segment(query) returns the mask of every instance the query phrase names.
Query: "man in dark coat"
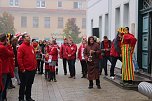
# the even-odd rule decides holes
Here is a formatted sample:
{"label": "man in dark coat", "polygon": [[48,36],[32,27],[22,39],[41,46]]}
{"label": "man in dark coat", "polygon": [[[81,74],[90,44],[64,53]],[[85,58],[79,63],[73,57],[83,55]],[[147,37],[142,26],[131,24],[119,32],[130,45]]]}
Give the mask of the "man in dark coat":
{"label": "man in dark coat", "polygon": [[89,87],[88,87],[89,89],[93,88],[93,80],[96,80],[96,84],[98,89],[101,89],[100,85],[99,72],[99,54],[101,53],[100,50],[100,46],[95,42],[94,37],[89,37],[88,40],[88,45],[86,47],[84,51],[84,55],[85,59],[87,62],[88,76],[89,83]]}

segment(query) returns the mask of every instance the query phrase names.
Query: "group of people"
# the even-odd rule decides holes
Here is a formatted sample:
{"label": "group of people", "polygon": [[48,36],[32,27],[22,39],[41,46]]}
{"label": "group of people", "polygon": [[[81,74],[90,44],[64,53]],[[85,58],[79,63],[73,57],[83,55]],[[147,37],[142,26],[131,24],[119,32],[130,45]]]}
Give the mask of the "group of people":
{"label": "group of people", "polygon": [[107,36],[103,36],[104,39],[101,43],[99,39],[92,36],[88,38],[88,43],[84,50],[84,58],[86,61],[87,65],[87,69],[89,84],[89,89],[93,88],[93,80],[96,80],[96,84],[98,89],[102,88],[100,86],[100,81],[99,76],[102,72],[102,68],[104,68],[105,76],[108,76],[107,67],[107,61],[109,60],[111,64],[110,73],[110,77],[113,81],[115,78],[115,76],[114,69],[116,65],[117,60],[119,59],[122,63],[122,82],[121,83],[126,85],[134,83],[132,82],[134,79],[134,69],[132,59],[132,57],[136,43],[137,39],[135,38],[133,34],[129,33],[129,28],[127,27],[123,28],[119,28],[118,32],[116,36],[111,43]]}
{"label": "group of people", "polygon": [[[82,78],[87,78],[89,81],[89,89],[93,89],[93,80],[96,80],[97,89],[101,89],[100,82],[100,76],[104,67],[104,75],[108,77],[107,62],[109,60],[111,64],[110,73],[110,79],[114,79],[115,76],[114,71],[115,66],[118,59],[122,62],[122,77],[123,83],[127,83],[131,84],[134,79],[134,72],[132,60],[132,56],[136,42],[137,41],[133,34],[129,34],[129,27],[119,29],[117,34],[113,41],[110,41],[107,36],[102,37],[104,40],[100,42],[99,38],[93,37],[95,36],[90,36],[87,41],[87,38],[83,38],[81,44],[77,50],[77,45],[73,41],[72,37],[64,38],[64,43],[59,47],[56,42],[56,39],[52,38],[51,42],[46,40],[42,41],[40,39],[39,43],[35,38],[31,40],[30,35],[26,32],[22,34],[16,34],[13,38],[13,35],[0,34],[0,101],[7,101],[7,91],[8,85],[13,85],[11,79],[15,76],[20,86],[19,91],[19,101],[25,101],[36,101],[31,98],[31,91],[34,80],[35,75],[38,70],[38,74],[44,74],[46,80],[51,81],[57,82],[56,78],[56,74],[58,74],[58,58],[60,57],[63,61],[63,67],[64,75],[67,75],[67,63],[68,63],[70,78],[76,79],[76,72],[75,65],[76,59],[79,59],[82,69]],[[46,69],[44,73],[43,67]],[[77,52],[78,49],[78,53]]]}

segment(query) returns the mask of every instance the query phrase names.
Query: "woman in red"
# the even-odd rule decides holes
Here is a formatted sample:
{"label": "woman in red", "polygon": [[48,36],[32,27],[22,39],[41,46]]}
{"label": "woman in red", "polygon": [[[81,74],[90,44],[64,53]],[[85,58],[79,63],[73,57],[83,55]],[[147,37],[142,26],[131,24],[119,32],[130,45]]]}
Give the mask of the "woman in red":
{"label": "woman in red", "polygon": [[37,41],[35,40],[37,39],[32,39],[32,45],[36,54],[37,65],[38,73],[39,74],[41,74],[40,68],[41,56],[41,52],[40,47]]}
{"label": "woman in red", "polygon": [[49,79],[52,80],[50,79],[54,80],[54,82],[58,81],[56,80],[56,76],[55,69],[56,71],[55,67],[57,63],[58,59],[58,45],[56,44],[56,40],[54,40],[53,39],[52,44],[50,48],[49,57],[51,57],[50,70],[50,74],[52,78]]}
{"label": "woman in red", "polygon": [[46,80],[49,79],[49,62],[48,64],[49,56],[47,52],[45,55],[45,78]]}
{"label": "woman in red", "polygon": [[68,42],[67,38],[64,38],[64,42],[61,46],[60,51],[60,57],[63,61],[64,76],[65,75],[67,75],[67,60],[66,49]]}
{"label": "woman in red", "polygon": [[66,48],[66,53],[69,67],[70,77],[68,78],[72,78],[75,79],[75,63],[76,57],[77,47],[75,43],[74,45],[72,38],[69,38],[67,47]]}
{"label": "woman in red", "polygon": [[84,40],[83,38],[82,43],[78,50],[78,58],[80,61],[82,69],[82,77],[80,78],[86,78],[87,74],[87,65],[86,61],[84,57],[84,49],[85,49],[87,44],[87,40],[85,38]]}

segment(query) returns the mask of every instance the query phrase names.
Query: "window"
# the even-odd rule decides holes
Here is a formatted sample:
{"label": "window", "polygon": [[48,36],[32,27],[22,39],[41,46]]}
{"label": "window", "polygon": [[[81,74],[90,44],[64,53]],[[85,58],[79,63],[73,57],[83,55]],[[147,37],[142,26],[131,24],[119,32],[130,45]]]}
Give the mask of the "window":
{"label": "window", "polygon": [[74,2],[73,7],[73,8],[77,9],[82,8],[82,2]]}
{"label": "window", "polygon": [[21,26],[22,28],[26,28],[27,26],[27,17],[25,16],[21,16]]}
{"label": "window", "polygon": [[46,17],[44,18],[45,26],[44,24],[45,28],[50,28],[50,17]]}
{"label": "window", "polygon": [[63,28],[63,18],[62,17],[58,17],[58,28]]}
{"label": "window", "polygon": [[62,1],[58,1],[58,7],[62,7]]}
{"label": "window", "polygon": [[10,6],[19,6],[19,0],[10,0],[9,2]]}
{"label": "window", "polygon": [[105,14],[105,36],[109,36],[109,15],[107,14]]}
{"label": "window", "polygon": [[45,0],[37,0],[37,7],[40,8],[45,8]]}
{"label": "window", "polygon": [[117,32],[117,30],[120,26],[120,17],[121,13],[120,15],[121,11],[120,13],[120,7],[119,7],[115,9],[115,32]]}
{"label": "window", "polygon": [[86,18],[82,18],[82,28],[86,28]]}
{"label": "window", "polygon": [[39,24],[39,18],[37,17],[33,17],[33,28],[38,28]]}

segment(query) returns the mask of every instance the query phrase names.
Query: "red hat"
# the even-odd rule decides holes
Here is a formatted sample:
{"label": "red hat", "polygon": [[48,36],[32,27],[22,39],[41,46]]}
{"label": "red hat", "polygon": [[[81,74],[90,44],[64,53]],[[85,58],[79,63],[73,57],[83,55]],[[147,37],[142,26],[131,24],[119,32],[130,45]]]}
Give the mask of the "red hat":
{"label": "red hat", "polygon": [[21,36],[21,32],[19,32],[15,34],[15,37],[17,37]]}

